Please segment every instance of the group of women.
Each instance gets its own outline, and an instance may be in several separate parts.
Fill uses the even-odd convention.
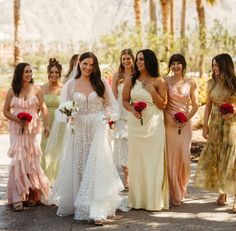
[[[108,216],[113,216],[121,204],[120,191],[124,190],[128,191],[129,208],[157,211],[180,205],[185,197],[190,174],[190,147],[192,135],[191,119],[198,109],[196,82],[190,78],[185,78],[186,60],[181,54],[172,54],[168,66],[168,77],[160,78],[158,61],[154,52],[149,49],[138,50],[135,59],[131,49],[124,49],[120,56],[120,66],[114,75],[111,87],[102,79],[97,57],[91,52],[75,55],[71,59],[69,71],[62,83],[60,80],[62,68],[56,59],[50,59],[48,67],[48,82],[40,87],[33,84],[31,66],[26,63],[21,63],[16,66],[11,88],[8,92],[3,110],[4,114],[10,121],[10,148],[8,154],[12,158],[7,191],[9,204],[17,211],[21,210],[26,206],[33,206],[40,202],[58,205],[57,215],[62,216],[73,214],[76,220],[94,220],[95,225],[103,225]],[[196,174],[195,185],[201,187],[219,191],[218,205],[226,204],[227,193],[236,194],[236,154],[234,136],[236,130],[235,113],[221,114],[218,106],[227,103],[234,107],[236,80],[232,58],[227,54],[220,54],[212,59],[212,79],[208,80],[207,100],[204,118],[203,135],[208,141],[200,157]],[[66,118],[57,108],[60,104],[68,101],[74,102],[77,108],[72,114],[72,118]],[[45,125],[40,148],[37,142],[37,135],[42,127],[39,112]],[[19,112],[26,112],[32,116],[32,121],[28,122],[19,118]],[[121,181],[116,167],[122,167],[124,176],[124,187]],[[73,122],[73,131],[64,124]],[[236,199],[232,210],[236,213]],[[136,107],[137,104],[145,105],[142,109]],[[54,110],[57,115],[54,119]]]

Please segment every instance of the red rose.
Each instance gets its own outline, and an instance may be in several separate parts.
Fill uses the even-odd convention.
[[[178,112],[174,114],[174,119],[179,123],[183,123],[187,122],[187,118],[185,114],[182,112]]]
[[[112,128],[113,130],[115,122],[111,120],[112,121],[108,121],[108,124],[111,130]]]
[[[177,123],[186,123],[187,122],[187,118],[185,114],[182,112],[178,112],[174,114],[174,118]],[[181,133],[181,129],[183,128],[179,127],[178,130],[178,135],[182,134]]]
[[[234,109],[232,105],[227,103],[220,105],[219,107],[221,114],[233,114],[234,113]]]
[[[144,110],[147,106],[148,105],[144,102],[140,101],[139,102],[133,103],[133,106],[135,110],[136,111],[140,113],[141,117],[140,119],[141,125],[143,125],[142,110]]]
[[[133,104],[135,111],[140,112],[146,108],[147,104],[145,102],[139,101],[141,102],[137,102]]]
[[[19,112],[21,113],[17,114],[17,117],[24,122],[22,126],[21,132],[23,133],[24,131],[25,124],[26,124],[30,123],[32,119],[32,115],[27,112]]]

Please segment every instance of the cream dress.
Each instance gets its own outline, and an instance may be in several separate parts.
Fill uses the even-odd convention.
[[[131,103],[141,101],[148,103],[146,109],[142,112],[143,118],[143,125],[141,125],[140,120],[134,117],[132,113],[128,113],[128,135],[129,149],[128,164],[130,181],[129,184],[129,206],[136,209],[143,209],[157,211],[157,210],[168,209],[169,205],[169,197],[167,171],[165,160],[165,132],[163,112],[154,105],[151,95],[146,90],[142,88],[142,83],[138,79],[131,91]]]
[[[122,93],[124,84],[120,83],[118,86],[118,100],[120,107],[120,116],[119,120],[115,122],[115,125],[113,134],[114,144],[113,155],[115,163],[117,167],[126,166],[127,166],[128,160],[128,135],[127,118],[127,114],[128,114],[127,110],[123,107],[122,102]]]

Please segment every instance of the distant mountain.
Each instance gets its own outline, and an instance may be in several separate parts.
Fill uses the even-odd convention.
[[[21,0],[21,14],[22,22],[21,34],[23,40],[41,40],[42,42],[57,41],[62,43],[82,41],[90,41],[98,39],[100,35],[110,33],[115,27],[123,22],[127,21],[129,25],[134,26],[133,0],[37,0]],[[214,19],[218,19],[230,32],[236,34],[236,20],[233,19],[236,14],[236,0],[218,0],[215,6],[206,5],[207,24],[210,28],[213,24]],[[5,0],[0,0],[0,40],[5,39],[13,40],[13,1]],[[197,22],[197,16],[195,8],[195,1],[188,1],[186,19],[190,32],[196,28]],[[178,30],[181,7],[181,0],[175,0],[176,25]],[[148,2],[143,2],[143,10],[142,14],[144,23],[148,22],[149,18],[148,7]],[[161,27],[161,20],[160,7],[158,4],[158,26]]]

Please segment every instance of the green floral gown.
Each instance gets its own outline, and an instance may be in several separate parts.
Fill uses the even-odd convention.
[[[195,185],[199,187],[214,191],[219,191],[227,193],[231,193],[236,194],[236,126],[236,118],[235,114],[232,119],[223,119],[220,111],[219,106],[224,103],[235,103],[235,96],[231,96],[230,92],[224,88],[222,84],[217,84],[213,87],[212,79],[208,83],[208,91],[210,91],[210,98],[212,102],[212,108],[209,123],[209,131],[207,143],[202,151],[197,168],[195,179]]]

